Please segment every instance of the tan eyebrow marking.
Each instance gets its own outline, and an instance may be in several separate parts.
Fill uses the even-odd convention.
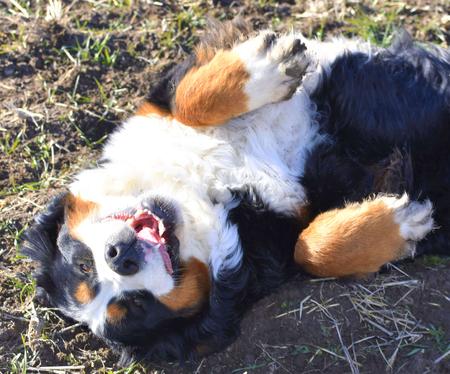
[[[74,294],[75,299],[81,304],[87,304],[94,299],[94,292],[92,288],[88,285],[88,283],[83,281],[79,283]]]
[[[97,204],[91,201],[88,201],[81,198],[72,194],[69,194],[66,199],[66,219],[70,234],[74,234],[74,231],[79,224],[81,222],[97,208]]]

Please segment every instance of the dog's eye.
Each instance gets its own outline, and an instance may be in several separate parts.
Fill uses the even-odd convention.
[[[92,266],[89,265],[85,263],[80,263],[79,266],[80,271],[86,274],[90,273],[92,270]]]

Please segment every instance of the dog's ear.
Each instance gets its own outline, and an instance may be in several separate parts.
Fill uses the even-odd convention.
[[[45,211],[37,215],[34,220],[35,221],[35,225],[44,230],[52,242],[56,242],[59,230],[64,221],[64,214],[66,202],[69,195],[69,192],[63,192],[54,197],[47,206]]]
[[[26,256],[37,262],[38,266],[34,274],[37,284],[36,296],[40,302],[47,304],[48,298],[48,294],[57,289],[51,277],[52,271],[52,264],[58,251],[56,242],[59,230],[64,221],[64,211],[65,203],[68,193],[61,193],[52,199],[45,211],[36,216],[33,224],[25,231],[23,240],[21,244],[20,252]]]
[[[56,242],[59,230],[64,220],[64,211],[65,203],[68,193],[65,192],[58,195],[53,198],[48,205],[45,211],[39,214],[35,217],[34,222],[25,232],[21,248],[21,253],[40,263],[49,261],[54,255],[57,249]]]

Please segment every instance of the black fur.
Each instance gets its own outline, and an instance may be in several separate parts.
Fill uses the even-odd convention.
[[[430,197],[435,209],[433,216],[440,229],[429,235],[426,240],[419,243],[418,253],[450,253],[450,55],[448,51],[431,48],[427,50],[414,44],[408,34],[402,32],[391,47],[370,58],[363,53],[347,54],[337,59],[321,87],[313,96],[317,105],[321,130],[329,136],[329,142],[314,149],[307,160],[305,173],[301,181],[307,190],[311,210],[314,214],[341,206],[346,201],[359,201],[373,193],[408,193],[412,199],[422,200]],[[394,158],[399,152],[402,160],[395,166],[401,174],[396,183],[378,183],[379,171],[386,169],[386,161]]]
[[[155,83],[151,85],[150,91],[146,97],[146,100],[170,112],[173,110],[173,100],[174,102],[176,88],[182,79],[186,74],[195,64],[196,59],[194,55],[190,55],[186,60],[178,64],[171,64],[164,69],[156,76],[154,78]]]
[[[35,261],[40,265],[33,274],[36,280],[37,286],[36,294],[39,301],[47,305],[55,294],[57,290],[56,283],[52,276],[52,271],[53,263],[57,255],[57,249],[56,242],[59,230],[59,226],[63,224],[64,218],[64,206],[65,192],[53,198],[46,210],[35,217],[34,225],[25,231],[24,238],[21,247],[21,252]]]

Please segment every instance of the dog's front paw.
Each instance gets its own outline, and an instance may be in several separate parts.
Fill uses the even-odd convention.
[[[237,46],[233,50],[238,53],[241,60],[245,65],[245,69],[249,74],[249,78],[245,85],[245,91],[249,99],[249,109],[252,110],[267,104],[276,102],[290,98],[300,84],[310,65],[311,61],[306,52],[306,47],[297,34],[289,34],[277,37],[275,33],[269,31],[265,31]]]
[[[401,198],[391,197],[385,197],[384,200],[387,205],[392,208],[394,212],[395,220],[399,226],[400,235],[402,236],[406,243],[405,249],[402,257],[414,256],[415,252],[416,243],[422,239],[436,227],[432,216],[433,212],[433,206],[430,200],[426,200],[422,202],[410,201],[408,195],[404,194]]]

